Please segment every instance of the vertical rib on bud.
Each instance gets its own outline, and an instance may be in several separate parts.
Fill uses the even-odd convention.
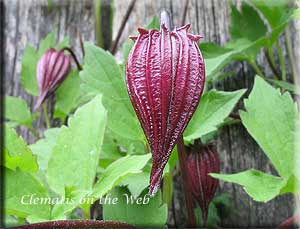
[[[150,146],[153,159],[149,192],[154,195],[160,185],[163,170],[174,147],[178,138],[182,133],[192,116],[199,102],[202,92],[204,84],[205,76],[204,62],[200,51],[197,44],[197,40],[202,36],[195,36],[188,33],[189,25],[169,31],[162,22],[160,31],[152,30],[139,29],[139,36],[135,39],[135,44],[130,53],[126,68],[126,82],[129,95],[134,108],[148,141]]]
[[[71,65],[70,66],[71,61],[70,56],[64,54],[64,50],[57,51],[53,48],[49,48],[45,53],[38,62],[37,67],[37,71],[36,75],[39,89],[39,96],[36,104],[34,109],[38,109],[40,106],[50,94],[54,92],[56,88],[60,85],[67,75],[69,73]]]
[[[202,221],[204,227],[207,219],[209,205],[214,196],[219,183],[218,180],[207,174],[212,173],[219,173],[219,159],[216,151],[214,145],[207,145],[192,151],[187,158],[186,161],[188,175],[190,178],[190,183],[192,190],[191,190],[193,195],[201,209],[202,215]]]

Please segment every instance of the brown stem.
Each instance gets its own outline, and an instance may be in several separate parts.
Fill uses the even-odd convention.
[[[82,53],[83,58],[85,56],[85,52],[83,40],[82,35],[80,31],[78,31],[78,35],[81,49]]]
[[[183,26],[185,23],[187,13],[189,0],[186,0],[184,6],[183,15],[182,16],[181,25]]]
[[[83,70],[82,69],[82,68],[75,54],[71,48],[67,47],[66,47],[62,49],[68,51],[71,55],[76,64],[79,71]]]
[[[191,185],[189,181],[188,173],[187,172],[186,161],[187,155],[184,147],[183,136],[184,135],[181,135],[178,140],[177,145],[179,159],[179,163],[181,172],[182,184],[184,192],[188,216],[188,226],[191,227],[196,227],[196,220],[194,212],[193,203],[193,197],[191,191]]]
[[[125,27],[125,25],[134,7],[136,0],[132,0],[128,7],[128,8],[122,22],[121,21],[121,25],[117,34],[117,36],[114,42],[113,43],[111,50],[111,53],[114,54],[115,54],[118,44],[122,34]]]
[[[236,113],[233,113],[233,112],[229,114],[229,117],[237,120],[241,120],[240,115]]]

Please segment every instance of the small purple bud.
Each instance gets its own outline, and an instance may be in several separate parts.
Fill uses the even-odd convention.
[[[201,148],[193,149],[189,154],[186,160],[187,172],[190,179],[190,185],[193,196],[197,202],[202,212],[202,221],[204,227],[207,219],[209,205],[214,196],[219,183],[218,180],[210,176],[209,173],[219,173],[220,170],[219,165],[219,160],[217,152],[214,146],[210,144],[211,145],[201,146]]]
[[[61,84],[68,74],[70,70],[71,66],[71,61],[70,56],[64,54],[64,50],[57,51],[53,48],[49,48],[41,58],[37,65],[37,71],[36,75],[39,89],[39,96],[37,102],[35,106],[35,110],[39,108],[40,106],[51,93],[53,93],[57,87]]]

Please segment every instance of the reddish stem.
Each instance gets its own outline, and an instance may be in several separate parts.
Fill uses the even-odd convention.
[[[178,140],[177,145],[179,159],[179,163],[181,172],[182,184],[184,192],[188,216],[188,226],[191,227],[196,227],[196,220],[194,212],[193,203],[193,197],[191,191],[191,184],[190,184],[188,175],[187,171],[186,162],[187,154],[184,147],[183,136],[184,135],[181,135]]]
[[[79,71],[83,70],[82,69],[82,68],[75,54],[71,48],[67,47],[66,47],[64,48],[63,49],[63,50],[68,51],[71,55],[76,64]]]
[[[285,229],[295,224],[299,224],[300,218],[294,215],[290,217],[281,223],[277,228],[280,229]]]

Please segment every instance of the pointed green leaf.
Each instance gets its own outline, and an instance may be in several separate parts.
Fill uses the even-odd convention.
[[[56,91],[56,99],[54,115],[55,118],[62,118],[64,119],[68,114],[79,106],[80,89],[80,85],[81,81],[77,70],[75,70],[70,72],[65,80]]]
[[[151,154],[145,154],[147,155],[135,156],[126,156],[119,159],[114,162],[107,167],[104,172],[101,176],[96,184],[95,184],[92,196],[98,198],[103,196],[115,186],[119,184],[123,179],[132,174],[138,173],[142,172],[142,169],[147,163],[151,157]]]
[[[295,126],[294,122],[296,114],[293,100],[289,93],[282,94],[267,83],[261,78],[256,76],[254,86],[249,96],[249,98],[244,100],[246,111],[240,111],[240,114],[243,125],[247,128],[247,130],[260,146],[272,162],[272,163],[278,172],[280,176],[287,178],[293,173],[294,163],[294,144]]]
[[[24,218],[30,216],[34,216],[41,219],[50,219],[50,205],[46,203],[41,203],[41,198],[45,199],[49,196],[47,191],[45,187],[30,173],[24,172],[18,169],[15,172],[9,169],[5,169],[5,205],[4,207],[7,214],[15,215]]]
[[[16,122],[17,123],[20,125],[23,125],[30,126],[32,122],[32,119],[30,111],[26,101],[21,98],[10,96],[6,96],[5,99],[5,119]]]
[[[94,180],[98,163],[106,122],[107,113],[101,102],[101,96],[97,96],[88,103],[77,109],[73,117],[69,118],[68,127],[62,126],[60,133],[55,145],[48,164],[47,176],[49,184],[54,191],[61,195],[64,195],[64,188],[74,186],[82,190],[91,190]]]
[[[286,182],[283,178],[278,177],[267,174],[257,170],[248,170],[240,173],[225,175],[227,174],[210,174],[212,177],[224,180],[224,181],[236,183],[243,186],[245,190],[254,200],[259,201],[267,202],[275,197],[280,194],[281,189],[285,186]]]
[[[94,96],[98,94],[103,94],[103,104],[108,112],[108,126],[112,131],[125,138],[143,141],[144,135],[132,106],[126,89],[124,73],[121,70],[114,57],[108,52],[89,43],[85,43],[85,49],[86,53],[84,63],[84,69],[80,73],[83,83],[80,87],[87,96]]]
[[[184,133],[184,140],[190,142],[218,129],[218,126],[221,125],[224,120],[230,113],[243,94],[246,93],[244,89],[236,91],[232,92],[224,92],[220,91],[212,90],[204,94],[201,99],[197,109],[186,129]]]
[[[33,153],[33,154],[37,156],[37,160],[39,167],[40,170],[42,170],[46,171],[48,167],[48,162],[51,156],[51,154],[58,138],[61,130],[60,128],[50,128],[52,129],[47,129],[44,133],[45,137],[44,138],[39,140],[35,143],[29,146]]]
[[[8,127],[5,127],[5,131],[4,158],[4,166],[13,170],[17,168],[19,168],[23,171],[35,172],[38,168],[36,157],[34,156],[24,140],[19,136],[18,135],[15,130]]]
[[[231,6],[231,24],[230,28],[231,38],[234,40],[241,38],[244,38],[253,41],[265,36],[267,32],[267,28],[263,21],[255,9],[245,2],[242,2],[241,11],[238,11],[237,7],[234,5]]]

